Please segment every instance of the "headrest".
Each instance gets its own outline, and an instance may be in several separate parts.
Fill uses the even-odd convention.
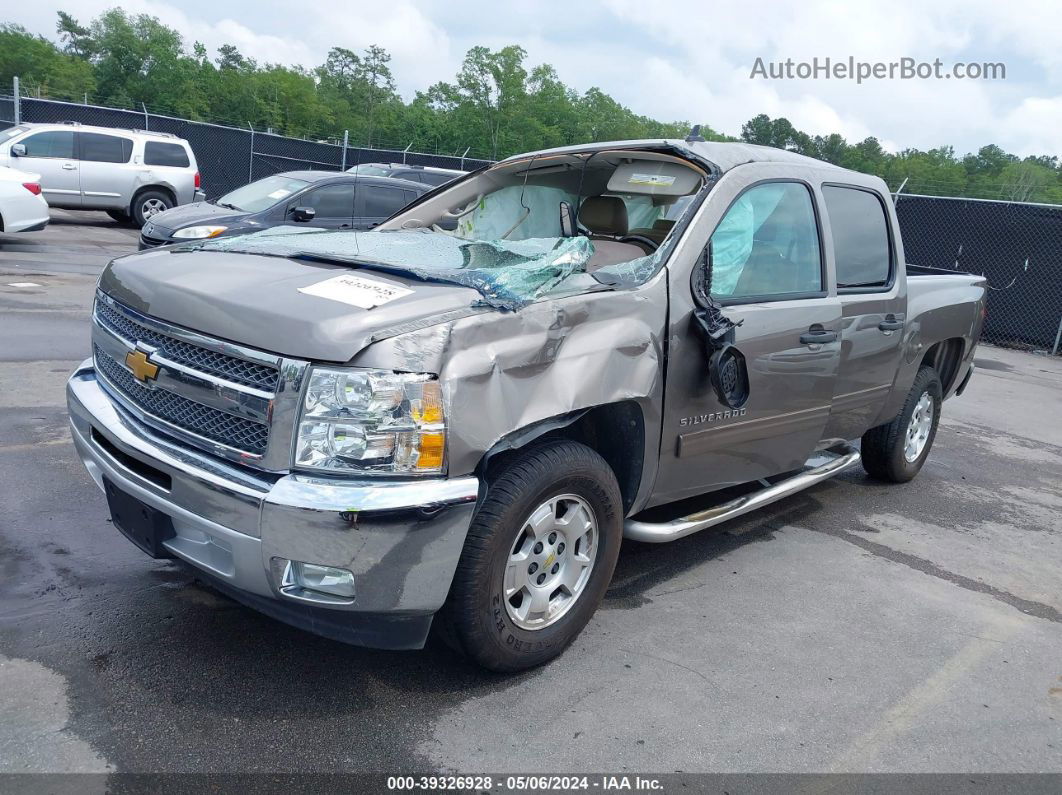
[[[626,206],[621,198],[612,196],[595,196],[584,199],[580,206],[579,213],[579,222],[592,233],[619,236],[627,235],[628,229],[628,219]]]

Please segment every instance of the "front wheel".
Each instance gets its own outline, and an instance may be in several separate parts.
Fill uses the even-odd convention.
[[[473,519],[447,603],[439,615],[445,639],[486,669],[510,672],[535,667],[559,655],[583,629],[603,598],[614,571],[622,535],[622,501],[616,477],[607,463],[592,449],[570,440],[535,444],[513,460],[491,481],[487,494]]]
[[[862,462],[867,473],[878,479],[895,482],[907,482],[914,478],[925,462],[933,443],[939,422],[943,393],[939,377],[934,368],[923,366],[919,370],[903,407],[897,416],[889,423],[870,429],[863,435],[861,444]]]

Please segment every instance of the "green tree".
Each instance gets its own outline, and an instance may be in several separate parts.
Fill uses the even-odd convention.
[[[33,35],[20,26],[11,24],[0,24],[0,90],[9,91],[15,76],[20,78],[22,92],[27,95],[39,93],[44,96],[81,101],[85,94],[94,94],[95,82],[91,65],[81,59],[62,53],[50,42],[42,37]]]
[[[337,139],[348,129],[352,142],[459,154],[470,147],[470,156],[496,158],[522,151],[584,142],[646,138],[684,139],[691,128],[687,121],[661,121],[636,113],[596,86],[580,92],[565,84],[550,64],[527,65],[527,54],[520,46],[470,48],[452,82],[440,81],[405,103],[396,91],[390,53],[375,44],[359,53],[340,47],[331,48],[324,63],[312,70],[272,63],[260,64],[227,43],[212,56],[199,41],[188,49],[179,33],[148,14],[131,15],[115,7],[85,25],[67,12],[58,12],[55,43],[13,24],[0,24],[0,87],[20,76],[24,93],[79,101],[87,95],[100,104],[140,107],[180,116],[270,129],[289,135]],[[785,119],[759,114],[742,125],[740,141],[785,149],[882,177],[894,189],[906,182],[905,192],[1062,203],[1062,167],[1056,154],[1019,158],[992,144],[960,158],[951,146],[888,153],[874,136],[850,145],[840,134],[808,135]],[[708,140],[734,140],[702,124],[701,135]]]
[[[366,136],[367,146],[372,147],[375,117],[381,105],[395,98],[395,84],[389,65],[391,57],[387,51],[376,45],[372,45],[365,52],[355,79],[362,84],[363,95],[362,106],[365,112],[367,129]]]
[[[66,52],[81,58],[90,58],[94,53],[95,43],[92,38],[89,29],[79,24],[77,20],[64,11],[58,11],[57,30]]]
[[[439,109],[458,116],[463,132],[467,132],[469,141],[481,136],[492,158],[497,158],[501,152],[510,151],[516,142],[511,130],[515,120],[526,98],[526,85],[527,73],[523,66],[526,53],[521,46],[512,45],[496,51],[480,46],[468,50],[455,83],[438,83],[429,89],[428,97]]]

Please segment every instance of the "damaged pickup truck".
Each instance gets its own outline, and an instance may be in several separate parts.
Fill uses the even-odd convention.
[[[419,648],[434,626],[444,640],[487,668],[514,672],[558,655],[587,624],[607,590],[623,538],[661,543],[707,528],[808,487],[860,461],[871,476],[896,483],[914,478],[930,452],[944,400],[966,387],[984,314],[985,282],[981,277],[907,267],[892,201],[882,180],[776,149],[688,139],[591,144],[513,157],[428,193],[372,232],[282,229],[150,251],[113,260],[100,277],[93,314],[92,355],[68,380],[69,408],[76,450],[106,496],[115,526],[151,556],[180,558],[221,591],[283,621],[332,638],[373,647]]]

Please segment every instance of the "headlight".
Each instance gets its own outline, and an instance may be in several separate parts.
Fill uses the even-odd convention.
[[[190,239],[197,239],[212,238],[217,236],[227,230],[228,226],[216,225],[200,225],[179,229],[173,233],[173,238]]]
[[[403,374],[379,370],[334,369],[313,367],[300,413],[294,465],[299,468],[372,474],[438,474],[443,472],[446,436],[441,386],[436,377],[425,374]]]

